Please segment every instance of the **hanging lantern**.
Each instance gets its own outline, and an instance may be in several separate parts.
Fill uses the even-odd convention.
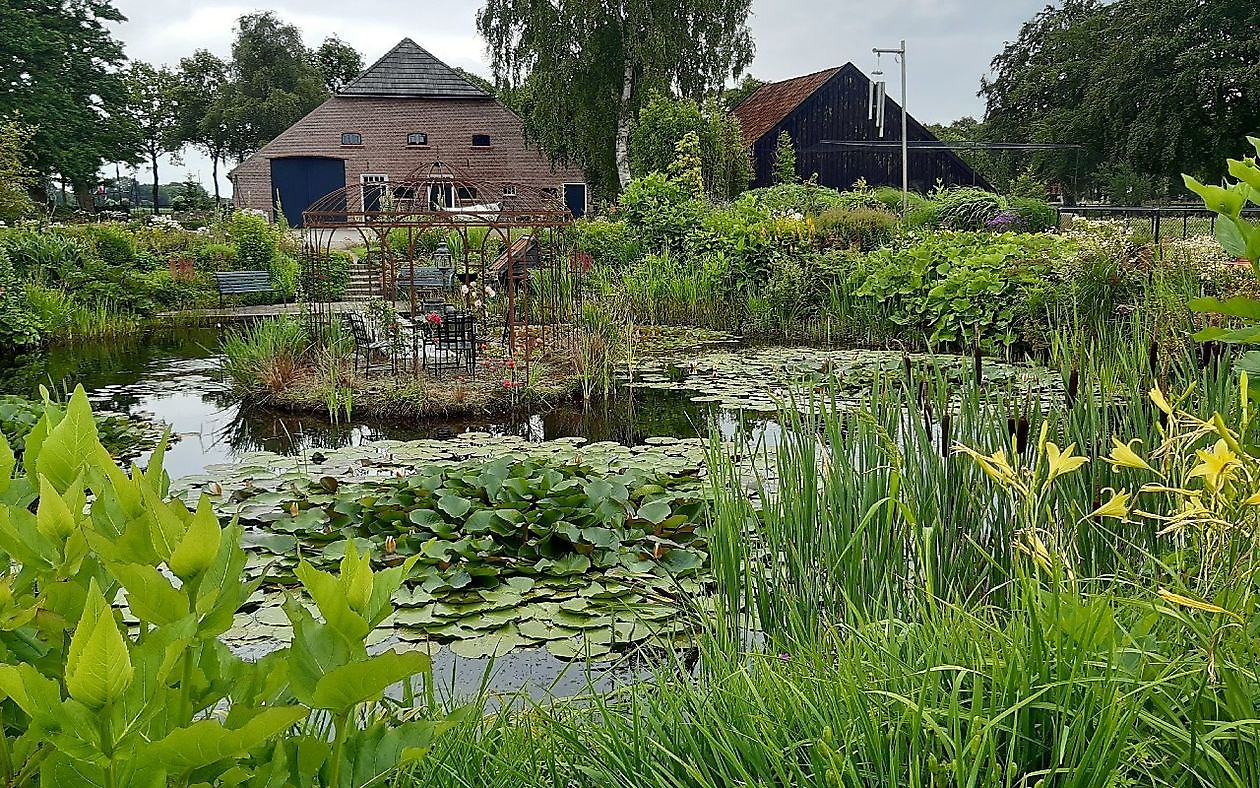
[[[442,240],[438,244],[434,250],[432,258],[434,266],[440,269],[449,269],[453,268],[452,261],[452,255],[446,241]]]

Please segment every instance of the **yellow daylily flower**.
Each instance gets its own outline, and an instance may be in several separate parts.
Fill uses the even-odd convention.
[[[1159,388],[1155,387],[1150,390],[1149,397],[1156,406],[1167,415],[1173,415],[1173,409]]]
[[[1049,464],[1048,483],[1060,475],[1073,472],[1089,462],[1088,458],[1074,455],[1076,444],[1071,444],[1062,453],[1054,442],[1046,442],[1046,452]]]
[[[973,449],[962,444],[955,445],[955,451],[964,453],[972,457],[989,477],[1002,484],[1009,485],[1019,485],[1019,480],[1015,471],[1006,459],[1004,450],[999,449],[991,455],[984,455]]]
[[[1254,506],[1260,506],[1260,491],[1257,491],[1247,498],[1244,502],[1245,505]]]
[[[1217,441],[1211,451],[1201,449],[1196,451],[1196,456],[1200,459],[1200,464],[1191,470],[1189,475],[1191,478],[1202,477],[1211,490],[1219,490],[1231,477],[1238,464],[1237,456],[1222,439]]]
[[[1116,471],[1121,467],[1150,471],[1154,470],[1143,458],[1136,453],[1132,447],[1134,443],[1140,444],[1141,440],[1136,438],[1124,444],[1117,438],[1113,436],[1113,448],[1109,455],[1108,461]]]
[[[1105,489],[1111,492],[1111,498],[1087,516],[1089,517],[1108,517],[1123,520],[1127,520],[1129,513],[1129,504],[1130,494],[1123,491],[1117,491],[1112,488]]]

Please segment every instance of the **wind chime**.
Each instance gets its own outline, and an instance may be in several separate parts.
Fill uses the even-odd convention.
[[[877,60],[876,69],[872,72],[869,84],[869,108],[868,119],[875,122],[879,139],[883,138],[885,134],[886,81],[882,78],[885,74],[882,70],[881,55],[877,53]]]

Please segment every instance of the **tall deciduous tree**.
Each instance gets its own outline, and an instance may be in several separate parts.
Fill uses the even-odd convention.
[[[1186,169],[1212,179],[1223,174],[1222,160],[1238,153],[1239,140],[1260,127],[1260,4],[1250,0],[1118,0],[1062,0],[1037,14],[992,62],[993,76],[983,82],[981,93],[987,100],[986,132],[991,140],[1081,144],[1083,153],[1041,153],[1032,158],[1038,175],[1070,183],[1078,171],[1085,176],[1115,168],[1170,184]],[[1013,173],[1021,164],[1010,157],[994,157]]]
[[[747,22],[751,0],[488,0],[478,14],[477,26],[487,43],[496,80],[514,90],[526,85],[519,95],[528,133],[554,158],[583,166],[597,188],[610,193],[630,180],[629,140],[633,122],[652,91],[670,92],[696,99],[721,88],[728,78],[740,75],[752,59],[753,45]]]
[[[235,154],[247,154],[269,142],[329,97],[322,76],[296,27],[283,22],[270,12],[243,15],[238,21],[236,38],[232,46],[231,81],[226,90],[224,119],[228,127],[235,129]]]
[[[156,68],[146,63],[137,61],[132,63],[123,74],[128,91],[127,111],[137,132],[137,137],[140,147],[152,170],[152,192],[154,213],[158,213],[159,193],[159,160],[162,155],[177,155],[183,145],[180,133],[180,121],[177,106],[179,80],[173,72],[164,67]]]
[[[211,161],[215,206],[219,204],[220,196],[218,177],[219,166],[233,146],[233,130],[226,120],[226,93],[230,78],[228,64],[207,50],[199,49],[192,56],[181,59],[178,75],[179,79],[176,102],[179,122],[179,135],[182,141],[203,151]]]
[[[335,35],[325,39],[319,48],[314,51],[313,56],[315,64],[322,76],[325,88],[330,93],[335,94],[361,74],[364,68],[362,54]]]
[[[0,116],[17,118],[35,130],[30,146],[32,166],[44,182],[55,173],[73,183],[82,208],[91,206],[91,190],[102,162],[125,159],[135,147],[131,126],[122,110],[128,97],[118,70],[125,59],[122,46],[111,34],[108,26],[125,20],[109,0],[6,0],[0,4]]]
[[[23,217],[33,212],[36,206],[30,197],[30,189],[34,182],[34,174],[26,161],[28,153],[26,148],[33,135],[30,128],[14,121],[0,122],[0,220],[9,221]]]

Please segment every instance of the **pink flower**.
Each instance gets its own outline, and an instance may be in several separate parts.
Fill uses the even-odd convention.
[[[505,379],[503,382],[503,387],[506,389],[510,389],[514,387],[513,381],[509,379]]]
[[[515,360],[510,358],[505,363],[505,367],[509,369],[515,369]]]
[[[425,320],[432,325],[437,326],[441,325],[443,322],[442,316],[435,312],[427,315]]]

